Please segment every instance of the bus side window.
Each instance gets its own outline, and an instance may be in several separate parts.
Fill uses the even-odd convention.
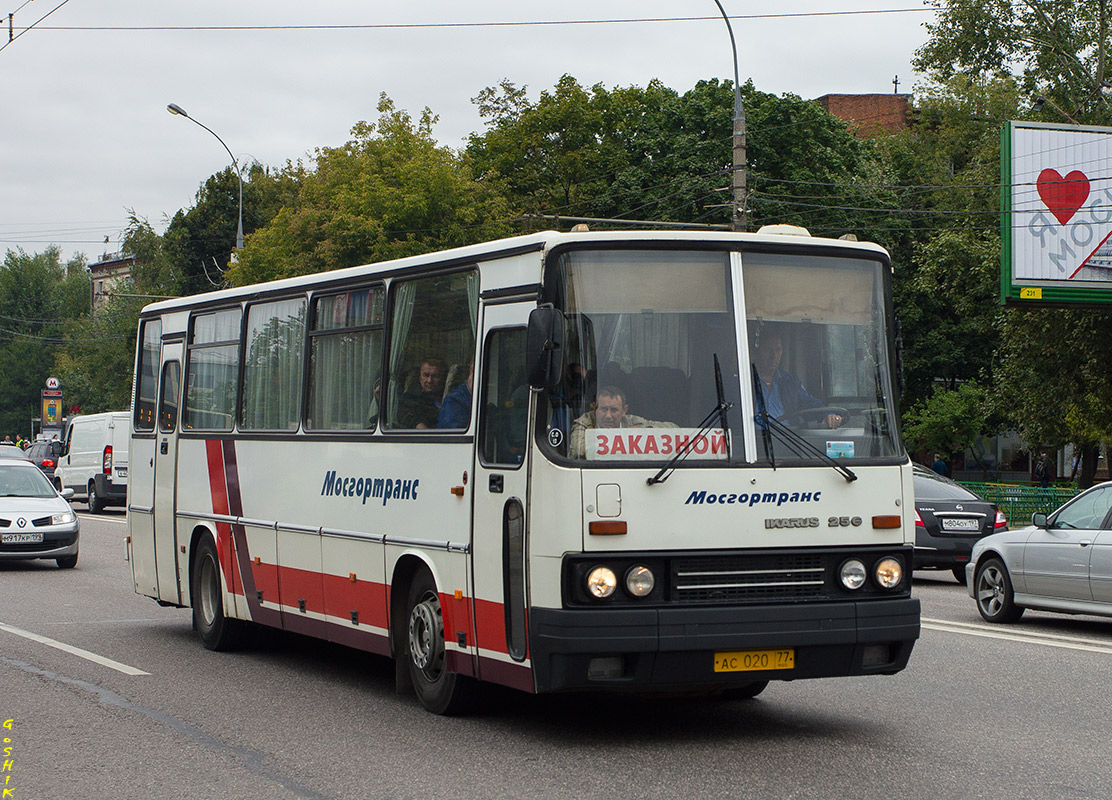
[[[481,398],[483,412],[480,433],[483,461],[490,464],[517,466],[523,462],[527,443],[530,393],[525,373],[526,328],[494,330],[487,338]]]
[[[454,378],[461,382],[467,378],[467,367],[474,357],[476,321],[478,310],[478,276],[474,269],[429,277],[394,282],[391,292],[392,305],[390,322],[389,367],[385,401],[385,428],[392,430],[437,430],[442,405],[446,399],[446,384],[452,365],[462,365],[462,372],[456,368]],[[463,431],[468,424],[448,426]]]

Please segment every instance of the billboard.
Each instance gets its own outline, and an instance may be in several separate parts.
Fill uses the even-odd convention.
[[[1112,128],[1011,121],[1002,132],[1001,171],[1002,302],[1010,304],[1046,305],[1112,303]]]

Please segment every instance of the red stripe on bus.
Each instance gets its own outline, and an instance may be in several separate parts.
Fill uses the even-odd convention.
[[[480,648],[505,653],[509,652],[506,642],[505,617],[505,612],[503,604],[478,598],[474,600],[476,625],[478,632],[477,643]]]
[[[206,440],[206,455],[213,514],[229,515],[229,507],[224,456],[220,440]],[[218,522],[216,525],[217,535],[215,543],[219,562],[226,581],[233,592],[241,593],[242,589],[234,564],[231,524]]]
[[[329,616],[350,621],[352,611],[358,612],[359,623],[372,625],[383,628],[388,628],[387,591],[385,584],[373,581],[359,580],[352,581],[349,577],[327,574],[323,576],[324,590],[324,603],[325,613]]]

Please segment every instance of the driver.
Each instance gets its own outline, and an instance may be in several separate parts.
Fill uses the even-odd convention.
[[[807,409],[822,408],[825,404],[810,394],[799,379],[790,373],[779,368],[783,353],[783,346],[780,334],[775,331],[765,331],[758,335],[753,352],[753,363],[760,381],[760,393],[756,399],[757,411],[765,410],[771,417],[782,420]],[[821,422],[828,428],[835,429],[841,426],[843,419],[839,413],[827,413]]]

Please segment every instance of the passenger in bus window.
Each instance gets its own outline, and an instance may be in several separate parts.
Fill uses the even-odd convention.
[[[446,376],[446,364],[442,359],[430,356],[423,359],[416,375],[415,385],[408,387],[400,399],[398,414],[398,427],[403,428],[412,428],[421,429],[437,427],[437,422],[442,404],[442,399]]]
[[[753,351],[753,363],[760,381],[759,386],[755,386],[755,407],[758,414],[765,412],[770,416],[790,424],[793,416],[808,409],[826,407],[825,403],[811,395],[798,378],[780,367],[783,354],[782,336],[777,331],[763,331],[758,334]],[[834,429],[840,427],[843,421],[841,414],[829,413],[821,421],[827,428]]]
[[[608,385],[599,389],[594,409],[585,413],[576,419],[572,425],[570,439],[569,456],[576,459],[584,458],[586,454],[586,434],[589,429],[604,428],[665,428],[676,427],[675,423],[664,421],[654,421],[629,413],[624,391],[616,386]]]
[[[442,428],[466,429],[470,421],[473,391],[474,361],[468,363],[468,373],[466,381],[450,392],[444,399],[437,422],[437,427]]]

